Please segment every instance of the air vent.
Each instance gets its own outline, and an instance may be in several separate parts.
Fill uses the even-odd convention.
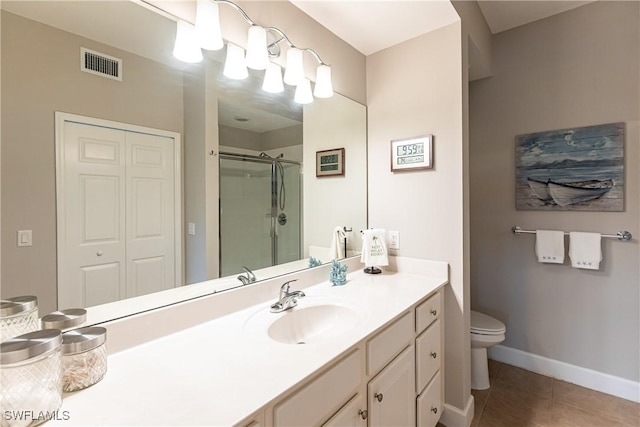
[[[122,81],[122,59],[117,58],[84,48],[81,48],[81,69],[82,71],[98,75],[115,80]]]

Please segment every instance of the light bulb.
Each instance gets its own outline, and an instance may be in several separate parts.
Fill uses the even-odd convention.
[[[303,80],[297,85],[294,97],[294,102],[301,104],[308,104],[313,102],[313,97],[310,82],[308,78],[303,78]]]
[[[175,43],[173,51],[173,56],[184,62],[191,63],[196,63],[202,61],[203,57],[202,52],[197,39],[194,26],[184,21],[177,21],[177,29]]]
[[[331,72],[331,67],[324,64],[322,64],[317,67],[315,87],[314,90],[314,96],[320,98],[327,98],[332,97],[334,93],[332,85]]]
[[[195,28],[199,43],[201,48],[208,50],[218,50],[223,49],[224,45],[221,33],[218,4],[211,0],[198,0],[197,3]]]
[[[274,63],[270,62],[267,66],[263,83],[262,88],[265,92],[272,93],[280,93],[284,91],[284,87],[282,79],[282,74],[281,67]]]
[[[246,56],[246,66],[256,70],[262,70],[266,69],[269,63],[269,59],[267,47],[267,37],[265,28],[254,25],[248,29],[248,40]]]
[[[223,74],[229,78],[239,80],[244,79],[248,77],[248,71],[245,62],[244,49],[236,45],[229,43],[227,46],[227,51]]]
[[[302,50],[298,49],[294,47],[290,47],[287,51],[286,67],[284,77],[284,82],[290,85],[295,86],[299,84],[304,78],[304,70],[303,63]]]

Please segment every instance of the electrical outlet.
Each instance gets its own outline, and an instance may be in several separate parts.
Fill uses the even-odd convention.
[[[189,222],[188,225],[188,234],[190,235],[194,235],[196,234],[195,229],[195,223]]]
[[[399,235],[399,231],[389,231],[389,248],[397,250],[400,249]]]

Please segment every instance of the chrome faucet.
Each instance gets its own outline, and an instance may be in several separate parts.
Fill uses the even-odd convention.
[[[296,306],[299,298],[305,297],[304,292],[300,291],[296,291],[290,292],[290,283],[297,281],[297,279],[295,280],[287,281],[281,286],[279,296],[279,300],[271,306],[271,313],[278,313],[287,310]]]
[[[242,274],[241,274],[236,278],[241,281],[243,285],[247,285],[251,283],[253,283],[257,281],[257,277],[255,275],[248,267],[244,266],[242,267],[245,272],[246,276]]]

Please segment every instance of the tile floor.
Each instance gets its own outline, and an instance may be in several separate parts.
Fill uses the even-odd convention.
[[[489,359],[489,376],[492,386],[487,390],[471,390],[475,400],[475,415],[470,427],[640,427],[640,404],[541,375]]]
[[[489,367],[491,387],[483,391],[471,390],[475,400],[475,413],[471,427],[640,427],[640,404],[541,375],[509,365],[490,360]]]

